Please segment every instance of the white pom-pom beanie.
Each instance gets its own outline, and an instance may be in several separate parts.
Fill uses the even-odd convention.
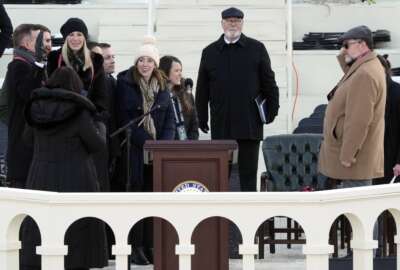
[[[155,62],[156,66],[159,67],[160,58],[158,49],[155,46],[156,40],[154,36],[146,36],[143,41],[143,45],[139,48],[139,51],[135,59],[134,63],[136,64],[139,58],[142,57],[146,56],[152,58]]]

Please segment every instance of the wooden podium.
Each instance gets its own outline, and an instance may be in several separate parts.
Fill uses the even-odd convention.
[[[145,154],[145,162],[153,164],[153,188],[155,192],[186,192],[193,188],[200,191],[207,190],[212,192],[229,191],[229,162],[236,162],[237,156],[237,143],[233,141],[199,141],[147,141],[144,146]],[[192,270],[228,270],[228,230],[228,222],[220,218],[209,218],[198,226],[192,236],[192,242],[195,246],[195,253],[192,257]],[[179,264],[178,257],[175,253],[175,246],[178,242],[176,233],[167,222],[156,218],[154,222],[154,270],[179,270]]]

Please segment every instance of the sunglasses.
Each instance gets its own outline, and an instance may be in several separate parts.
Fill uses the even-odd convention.
[[[347,49],[351,46],[350,45],[358,43],[362,43],[361,42],[359,39],[358,41],[354,41],[343,43],[342,46],[343,48]]]

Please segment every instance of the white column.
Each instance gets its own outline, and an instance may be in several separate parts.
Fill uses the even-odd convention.
[[[364,241],[356,241],[352,240],[351,242],[351,246],[353,250],[353,269],[356,270],[373,270],[373,249],[378,247],[378,243],[376,240]]]
[[[68,254],[68,246],[64,245],[41,245],[43,246],[38,246],[36,249],[36,253],[40,255],[41,255],[42,266],[42,270],[47,270],[64,269],[64,256]]]
[[[113,245],[112,248],[112,254],[115,255],[116,265],[116,270],[125,270],[127,269],[128,257],[131,253],[131,246],[129,245]]]
[[[148,16],[147,21],[147,35],[154,35],[154,17],[155,15],[154,0],[149,0],[147,1],[148,5],[148,9],[147,16]]]
[[[239,254],[241,254],[243,258],[243,270],[254,270],[255,268],[255,262],[254,258],[256,254],[257,255],[258,251],[258,247],[259,246],[252,243],[250,244],[243,244],[239,245]]]
[[[329,254],[333,253],[333,246],[329,245],[318,245],[308,244],[303,246],[303,252],[306,256],[306,269],[309,270],[329,270]]]
[[[0,243],[0,269],[15,270],[19,270],[19,251],[21,247],[21,242],[19,241],[15,241],[17,242],[6,242]]]
[[[176,255],[179,255],[179,270],[190,270],[191,268],[191,256],[195,254],[195,246],[191,244],[183,244],[179,245],[180,244],[176,245],[175,250]]]

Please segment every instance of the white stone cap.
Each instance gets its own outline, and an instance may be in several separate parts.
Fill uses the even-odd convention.
[[[45,246],[38,246],[36,249],[37,254],[41,255],[54,256],[67,255],[68,253],[68,246],[66,245],[58,245],[52,246],[49,245]]]
[[[126,255],[130,255],[131,253],[131,246],[129,245],[113,245],[112,248],[112,254],[117,256]]]
[[[21,246],[21,242],[19,241],[14,241],[12,242],[0,243],[0,251],[13,251],[20,250]]]
[[[194,255],[195,253],[195,246],[190,244],[188,245],[181,245],[177,244],[175,248],[175,253],[178,255]]]
[[[363,241],[351,240],[351,246],[353,249],[354,251],[355,249],[362,250],[369,250],[373,249],[378,248],[378,242],[377,240]]]
[[[239,246],[239,254],[246,255],[251,255],[258,254],[258,245],[252,244],[248,245],[242,244],[240,245]]]
[[[307,244],[303,246],[303,254],[308,255],[327,255],[333,253],[334,249],[333,245],[323,245],[325,244],[317,245],[313,245]]]

